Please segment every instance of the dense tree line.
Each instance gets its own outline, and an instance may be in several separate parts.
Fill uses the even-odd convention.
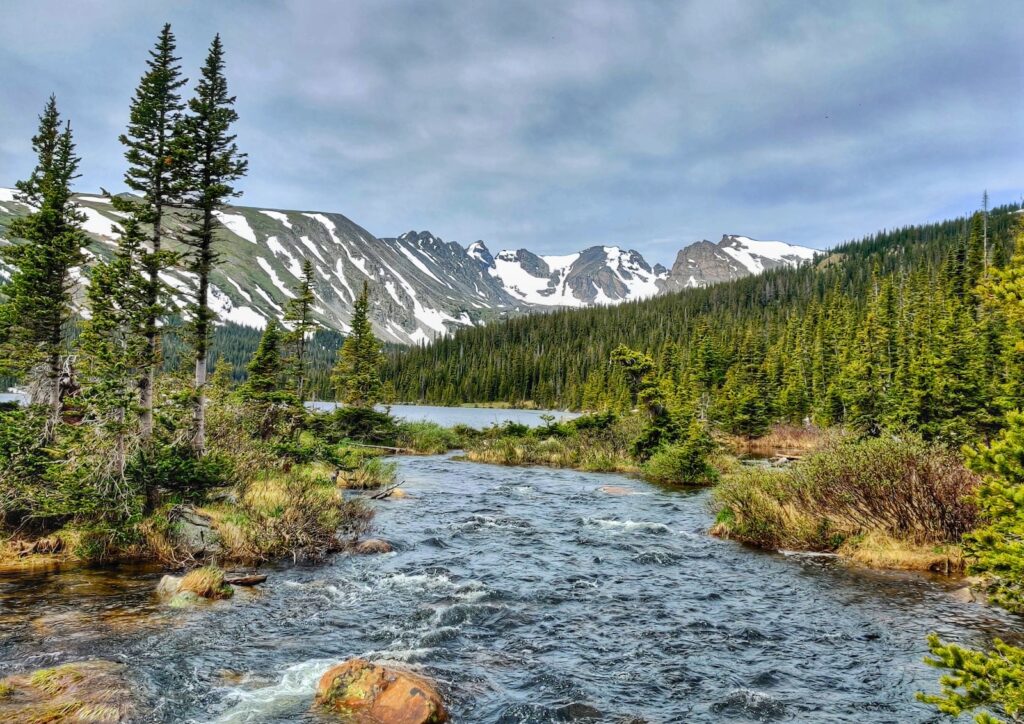
[[[582,409],[627,409],[635,403],[625,371],[610,358],[619,344],[646,352],[657,366],[657,374],[691,402],[698,416],[737,434],[756,436],[776,421],[852,424],[871,432],[883,426],[916,428],[926,436],[961,440],[994,431],[1003,410],[1021,404],[1019,388],[1011,383],[1020,372],[1020,360],[1004,345],[1005,319],[985,299],[984,282],[1009,262],[1018,206],[1008,206],[954,220],[887,231],[841,246],[798,269],[781,269],[704,289],[695,289],[616,306],[537,314],[490,326],[465,329],[424,347],[390,354],[388,372],[398,399],[444,404],[500,401]]]

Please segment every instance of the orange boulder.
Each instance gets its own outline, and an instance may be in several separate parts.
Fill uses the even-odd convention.
[[[429,681],[414,673],[382,666],[362,659],[352,659],[328,669],[321,678],[317,688],[316,703],[360,722],[385,722],[389,724],[441,724],[447,721],[448,716],[441,697]]]

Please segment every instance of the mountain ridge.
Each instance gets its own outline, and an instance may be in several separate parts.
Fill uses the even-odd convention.
[[[342,213],[231,206],[216,212],[221,225],[221,261],[213,272],[210,302],[219,319],[261,329],[270,317],[281,318],[301,274],[302,262],[308,258],[315,268],[317,305],[313,309],[321,325],[347,333],[352,307],[364,280],[372,285],[374,329],[387,342],[418,345],[462,327],[481,325],[507,317],[559,308],[617,304],[693,286],[709,284],[781,265],[795,265],[813,257],[815,250],[774,242],[759,242],[744,236],[726,235],[713,252],[690,254],[686,251],[711,242],[698,242],[680,250],[672,269],[649,264],[638,251],[611,245],[595,245],[567,255],[541,255],[524,248],[492,252],[482,239],[463,246],[426,231],[411,230],[394,237],[377,237]],[[82,226],[94,241],[86,253],[91,259],[109,258],[118,239],[112,227],[121,219],[107,198],[93,194],[75,194],[85,219]],[[187,270],[173,267],[162,274],[171,302],[183,309],[195,280]],[[8,220],[29,211],[11,189],[0,188],[0,238]],[[171,232],[182,221],[172,213]],[[182,251],[173,241],[169,247]]]

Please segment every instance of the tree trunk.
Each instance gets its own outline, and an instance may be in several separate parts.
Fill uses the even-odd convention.
[[[148,443],[152,438],[154,425],[153,420],[154,392],[157,362],[159,358],[159,340],[156,315],[152,312],[156,307],[159,297],[159,262],[155,261],[161,249],[162,231],[162,208],[158,205],[156,209],[152,235],[153,259],[149,265],[149,285],[147,302],[151,310],[146,327],[148,366],[139,381],[140,395],[140,436],[143,443]]]
[[[205,451],[205,386],[207,378],[207,359],[204,351],[201,356],[197,357],[195,371],[195,386],[197,395],[194,418],[195,435],[193,441],[193,449],[199,455],[203,455]]]
[[[142,442],[146,443],[152,439],[153,431],[153,416],[155,369],[151,365],[139,380],[140,396],[140,435]]]

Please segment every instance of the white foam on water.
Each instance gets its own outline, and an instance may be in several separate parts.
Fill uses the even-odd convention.
[[[243,722],[258,722],[278,718],[312,700],[317,682],[324,672],[339,661],[332,659],[313,659],[292,665],[285,669],[279,682],[273,685],[257,689],[231,689],[226,698],[237,703],[213,721],[219,724],[233,724]]]
[[[622,521],[610,519],[583,518],[584,524],[596,526],[605,529],[631,531],[666,532],[670,532],[669,527],[664,524],[655,522],[637,521],[628,520]]]

